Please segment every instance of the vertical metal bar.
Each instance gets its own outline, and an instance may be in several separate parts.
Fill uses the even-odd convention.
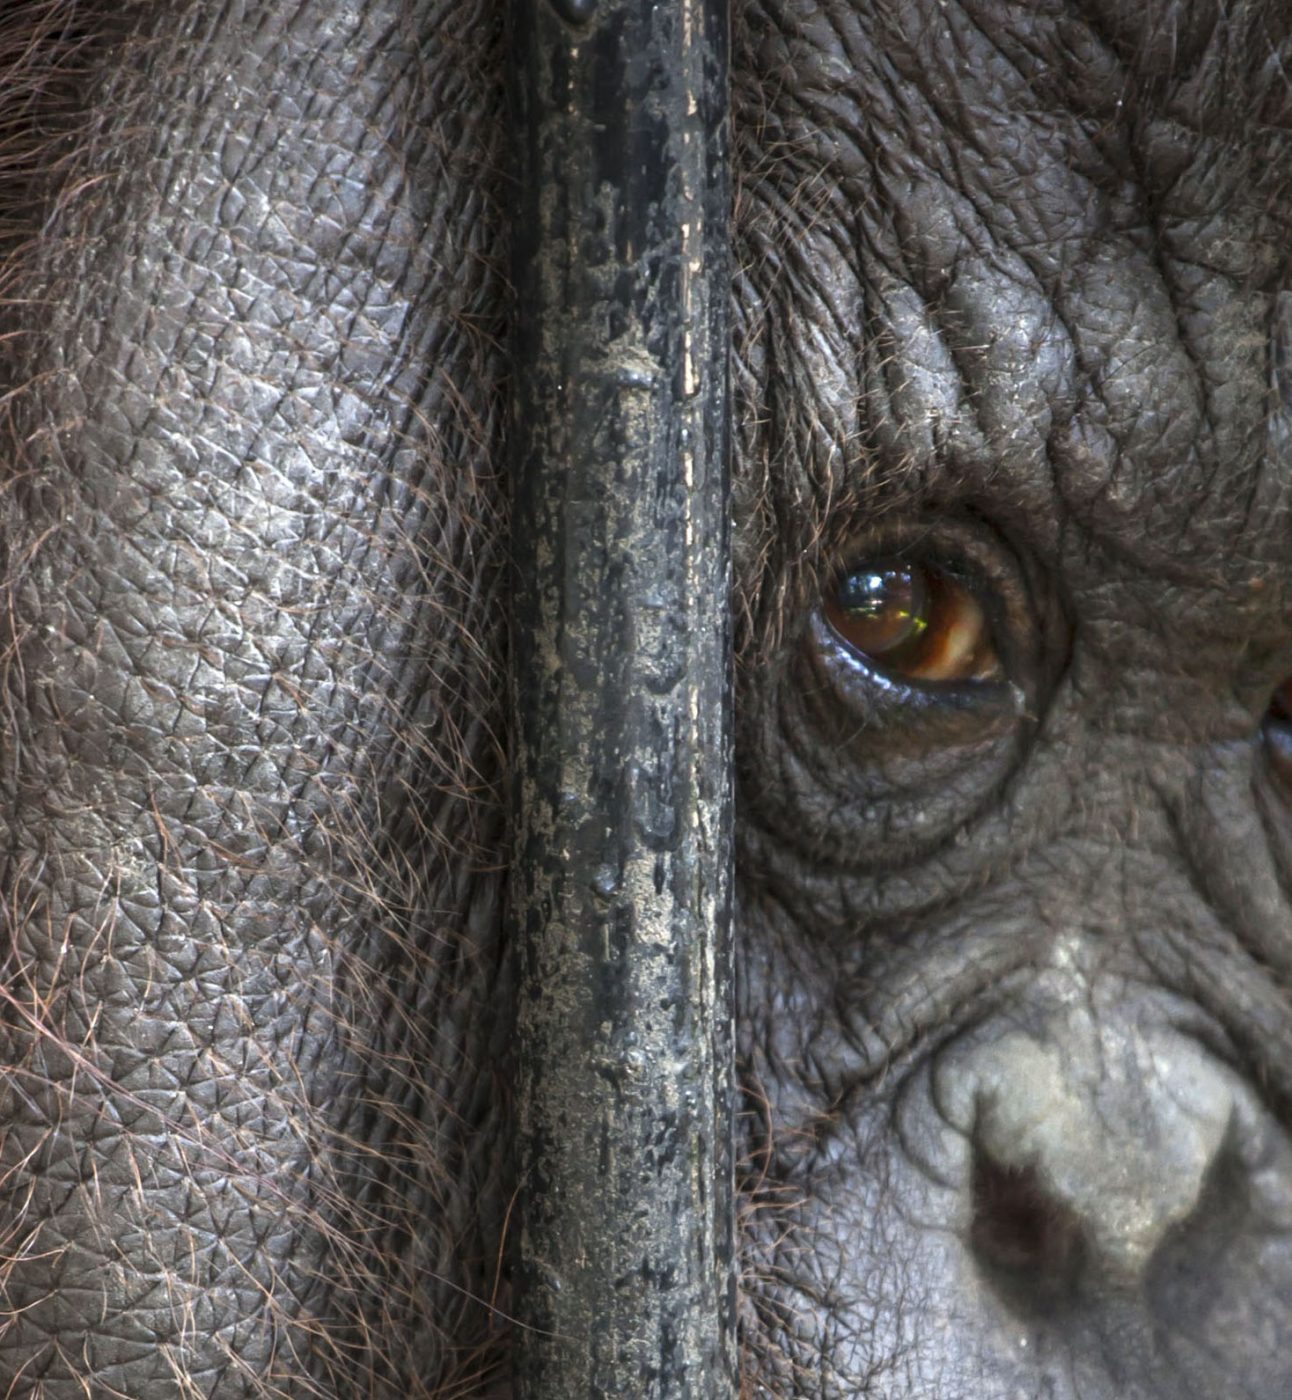
[[[726,360],[729,323],[726,0],[513,0],[517,135],[514,552],[515,853],[512,899],[520,957],[520,1169],[517,1393],[521,1400],[734,1396],[731,1127],[729,494]]]

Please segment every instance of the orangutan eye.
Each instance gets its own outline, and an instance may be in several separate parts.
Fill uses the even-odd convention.
[[[1284,682],[1275,692],[1269,707],[1269,718],[1274,721],[1285,725],[1292,724],[1292,680]]]
[[[1287,680],[1275,691],[1266,713],[1263,728],[1268,749],[1279,772],[1286,781],[1292,782],[1292,680]]]
[[[937,566],[897,560],[865,561],[839,577],[827,593],[823,613],[832,630],[854,652],[895,678],[919,683],[942,682],[994,681],[1004,677],[985,609],[968,584]]]

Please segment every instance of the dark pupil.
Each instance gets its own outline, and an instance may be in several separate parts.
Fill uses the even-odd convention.
[[[860,630],[850,634],[850,639],[872,654],[877,654],[918,636],[927,627],[926,592],[922,571],[899,566],[860,569],[844,577],[839,584],[837,605],[843,621]]]

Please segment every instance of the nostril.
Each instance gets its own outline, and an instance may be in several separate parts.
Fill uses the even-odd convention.
[[[1207,1308],[1208,1294],[1233,1250],[1253,1250],[1260,1231],[1253,1229],[1253,1209],[1250,1171],[1243,1164],[1231,1136],[1219,1152],[1208,1173],[1196,1209],[1166,1235],[1154,1259],[1148,1280],[1150,1294],[1156,1298],[1165,1316],[1187,1305],[1198,1316]]]
[[[1079,1219],[1069,1207],[1048,1197],[1034,1168],[1002,1166],[980,1150],[975,1155],[972,1182],[972,1222],[969,1241],[980,1266],[1000,1292],[1016,1305],[1030,1310],[1050,1306],[1073,1289],[1086,1250]]]

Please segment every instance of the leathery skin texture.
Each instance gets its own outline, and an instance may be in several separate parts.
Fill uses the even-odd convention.
[[[491,1334],[501,1193],[504,1062],[493,1007],[507,1002],[498,944],[500,619],[494,580],[505,546],[498,514],[499,220],[479,169],[495,165],[498,16],[449,6],[235,3],[115,7],[90,101],[97,112],[58,183],[67,203],[14,288],[17,462],[6,478],[3,798],[7,937],[0,1162],[5,1264],[0,1393],[51,1397],[474,1394]]]
[[[739,913],[744,1395],[899,1400],[1276,1400],[1292,1391],[1292,918],[1292,723],[1278,690],[1292,673],[1289,405],[1292,12],[1279,0],[759,0],[735,7]],[[0,129],[28,142],[0,172],[4,588],[1,777],[6,975],[0,1019],[0,1392],[23,1397],[506,1396],[509,1016],[501,917],[503,443],[506,315],[502,10],[391,1],[38,3],[21,12],[37,43],[0,35]],[[902,565],[975,598],[992,669],[928,682],[846,640],[825,614],[841,583]]]

